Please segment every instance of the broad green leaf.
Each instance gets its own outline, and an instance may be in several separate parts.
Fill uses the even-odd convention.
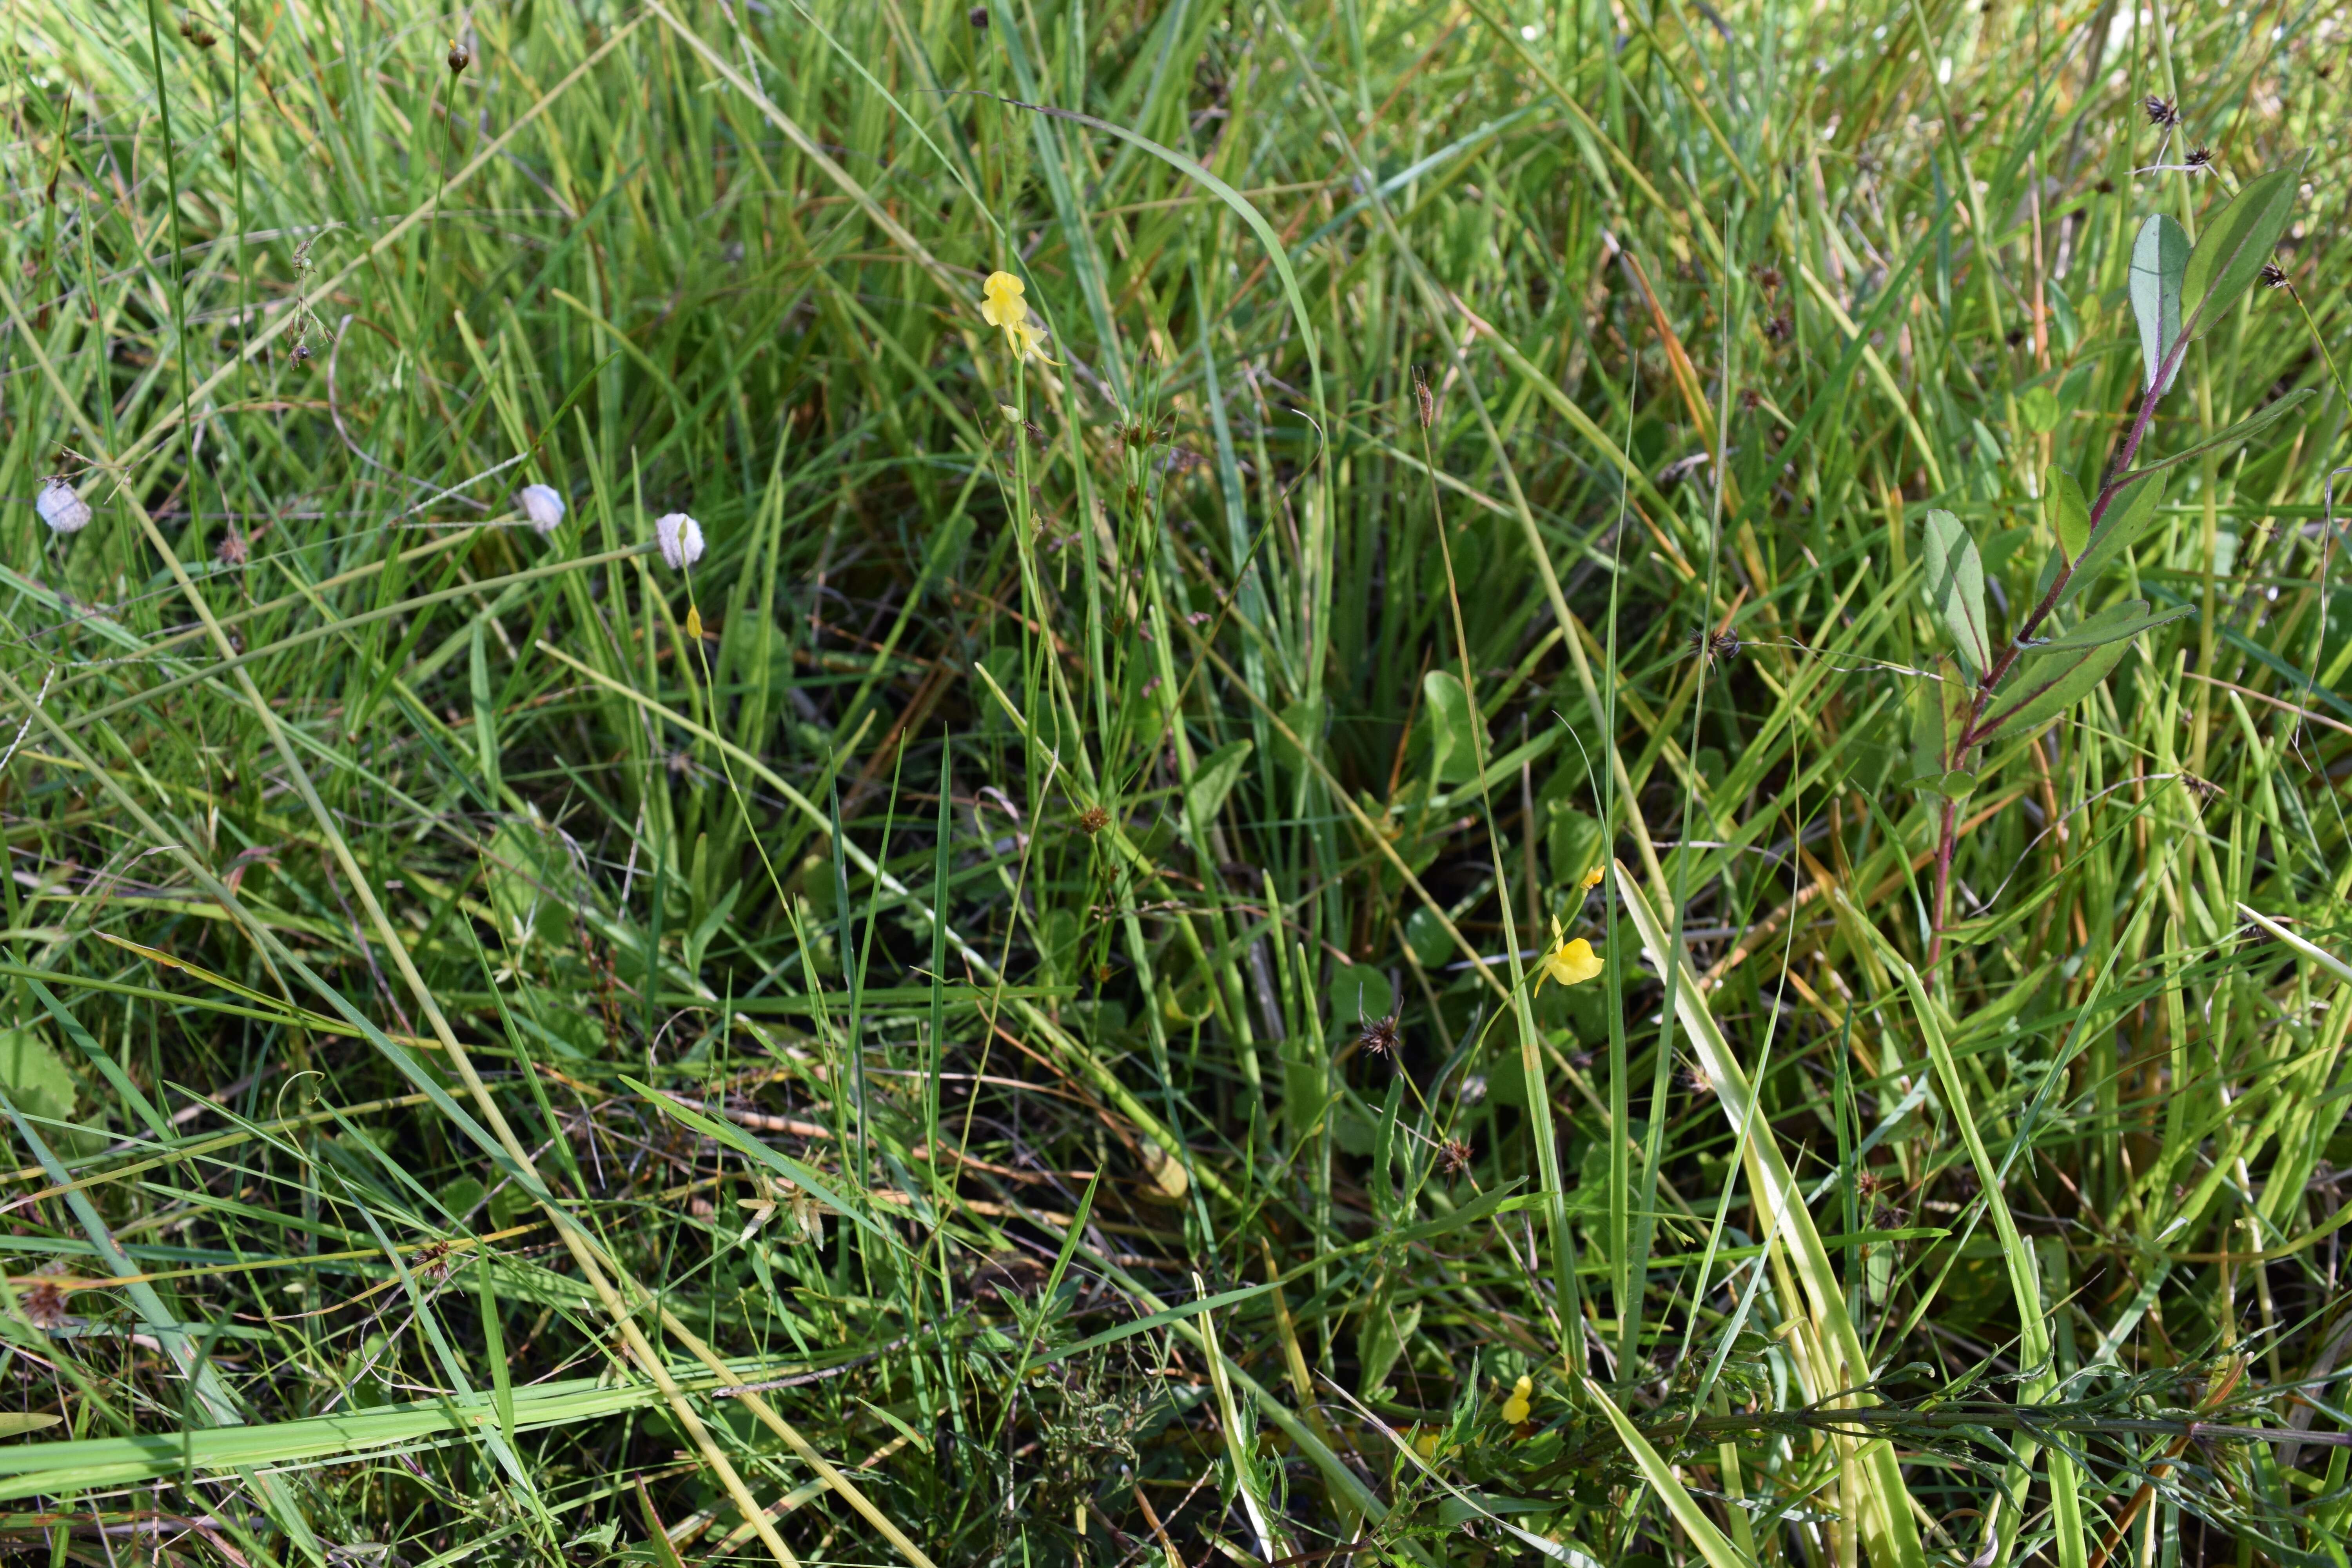
[[[1944,688],[1952,682],[1948,679],[1919,679],[1913,684],[1909,700],[1911,710],[1910,754],[1901,781],[1906,785],[1935,786],[1948,768],[1950,752],[1948,724],[1949,700]]]
[[[2051,520],[2062,549],[2070,562],[2079,560],[2090,542],[2091,530],[2088,504],[2079,483],[2064,469],[2053,466],[2045,475],[2045,494]]]
[[[2063,410],[2057,395],[2048,385],[2032,387],[2020,395],[2018,400],[2019,415],[2029,431],[2038,434],[2046,433],[2055,428],[2062,416]]]
[[[1386,974],[1370,963],[1339,965],[1335,970],[1328,992],[1331,1017],[1335,1030],[1354,1030],[1361,1021],[1380,1019],[1394,1012],[1393,992]]]
[[[2160,472],[2132,482],[2109,503],[2109,508],[2078,562],[2058,602],[2062,605],[2081,593],[2133,547],[2154,518],[2163,497],[2164,482]]]
[[[2247,183],[2219,215],[2208,223],[2182,273],[2180,301],[2191,338],[2211,330],[2252,282],[2271,258],[2294,213],[2305,157],[2300,155],[2292,163],[2271,171]]]
[[[1604,837],[1599,822],[1565,800],[1554,800],[1545,804],[1549,816],[1546,831],[1551,882],[1558,888],[1575,887],[1589,873],[1598,872],[1605,866]]]
[[[2172,217],[2157,213],[2144,222],[2134,243],[2129,273],[2130,296],[2138,328],[2144,363],[2143,388],[2153,387],[2165,358],[2180,337],[2183,278],[2190,254],[2186,233]],[[2180,368],[2177,360],[2161,390],[2168,392]]]
[[[1975,776],[1972,772],[1963,769],[1956,769],[1946,773],[1932,784],[1936,792],[1948,799],[1955,801],[1964,800],[1974,791]]]
[[[2129,642],[2115,641],[2090,647],[2064,649],[2032,655],[2021,659],[1987,710],[1976,732],[1979,741],[2005,727],[2029,729],[2063,713],[2093,690],[2130,647]]]
[[[22,1026],[0,1031],[0,1086],[16,1107],[28,1116],[62,1121],[73,1116],[77,1096],[76,1082],[56,1052],[37,1032]]]
[[[16,1444],[0,1447],[0,1499],[138,1484],[156,1478],[231,1473],[253,1466],[310,1465],[483,1428],[499,1419],[488,1392],[458,1392],[418,1402],[338,1411],[325,1416],[139,1436]],[[525,1432],[564,1429],[630,1411],[662,1407],[666,1395],[652,1380],[627,1371],[514,1388],[515,1425]],[[737,1377],[749,1381],[805,1369],[805,1361],[774,1355],[730,1362]],[[708,1373],[698,1363],[672,1365],[671,1377],[692,1391],[711,1386]]]
[[[1194,830],[1205,833],[1224,805],[1254,746],[1252,741],[1243,738],[1218,748],[1198,761],[1185,795],[1186,807]]]
[[[582,899],[573,865],[562,840],[546,825],[535,819],[518,816],[508,817],[492,836],[483,853],[491,905],[505,940],[521,946],[536,940],[559,948],[569,941],[573,912]]]
[[[1440,785],[1465,783],[1477,778],[1477,749],[1474,727],[1477,721],[1471,701],[1459,679],[1447,670],[1432,669],[1423,677],[1434,777]]]
[[[1984,606],[1984,581],[1980,558],[1974,542],[1954,513],[1937,508],[1926,514],[1925,561],[1930,597],[1952,635],[1960,654],[1973,673],[1990,669],[1991,654]]]
[[[2218,449],[2237,445],[2317,395],[2315,388],[2304,387],[2282,396],[2253,414],[2201,442],[2134,469],[2126,479],[2134,480],[2140,476],[2158,472]]]
[[[2146,600],[2127,600],[2097,612],[2074,629],[2058,635],[2040,645],[2041,652],[2093,647],[2129,638],[2193,613],[2191,605],[2150,614]]]

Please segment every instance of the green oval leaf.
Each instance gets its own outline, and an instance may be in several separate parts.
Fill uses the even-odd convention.
[[[2160,473],[2144,472],[2144,477],[2132,480],[2113,500],[2079,560],[2058,603],[2063,606],[2094,583],[2132,547],[2154,519],[2163,496],[2164,482]]]
[[[2041,646],[2041,652],[2094,647],[2113,642],[2123,641],[2193,613],[2191,605],[2151,614],[2145,600],[2126,600],[2096,613],[2071,631],[2055,636]]]
[[[2051,520],[2061,547],[2069,561],[2079,560],[2090,543],[2091,531],[2089,507],[2080,485],[2071,474],[2054,466],[2045,475],[2045,494]]]
[[[1218,748],[1196,763],[1192,782],[1184,792],[1187,810],[1194,829],[1204,833],[1215,819],[1238,780],[1243,766],[1254,748],[1252,741],[1243,738]]]
[[[2271,257],[2293,214],[2305,157],[2297,157],[2292,163],[2271,171],[2247,183],[2206,228],[2182,271],[2180,303],[2186,313],[2186,331],[2191,339],[2210,330],[2253,281]]]
[[[1423,677],[1423,696],[1428,708],[1433,775],[1440,785],[1465,783],[1476,778],[1478,752],[1474,727],[1477,721],[1468,695],[1458,678],[1449,671],[1432,669]]]
[[[2115,641],[2095,647],[2040,652],[2021,659],[1974,732],[1979,742],[1999,730],[2012,726],[2028,730],[2065,712],[2097,687],[2131,645],[2126,641]]]
[[[2129,292],[2138,327],[2144,362],[2143,387],[2153,387],[2165,358],[2180,336],[2183,280],[2190,252],[2186,232],[2169,216],[2158,213],[2145,220],[2134,243],[2129,273]],[[2161,390],[2168,392],[2179,371],[2177,360]]]
[[[1975,542],[1952,512],[1938,508],[1927,513],[1925,558],[1929,595],[1971,671],[1981,673],[1990,668],[1990,650],[1984,607],[1984,585],[1981,562]]]

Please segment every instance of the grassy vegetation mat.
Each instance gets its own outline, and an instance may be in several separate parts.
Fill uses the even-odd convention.
[[[2348,1568],[2352,1017],[2352,587],[2345,584],[2348,23],[2334,7],[1510,0],[521,0],[445,12],[407,0],[53,0],[7,10],[0,274],[0,1550],[52,1565],[940,1564],[2331,1565]]]

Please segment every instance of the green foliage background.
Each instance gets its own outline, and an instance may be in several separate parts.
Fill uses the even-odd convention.
[[[2342,1242],[2352,643],[2329,481],[2344,451],[2346,18],[2331,7],[1342,0],[529,0],[448,14],[404,0],[66,4],[9,10],[0,406],[0,740],[9,1182],[0,1535],[51,1563],[550,1562],[2096,1563],[2345,1563]],[[2150,212],[2196,236],[2235,188],[2307,153],[2280,268],[2192,347],[2143,451],[2177,454],[2297,390],[2316,393],[2245,443],[2180,464],[2146,529],[2080,604],[2189,611],[2136,637],[2104,685],[1953,782],[1952,922],[1929,963],[1948,637],[1922,566],[1931,507],[1975,541],[1997,648],[2039,595],[2053,468],[2095,494],[2140,403],[2130,247]],[[1020,365],[978,308],[992,270],[1021,276],[1050,359]],[[654,546],[665,513],[696,517],[709,550],[680,573]],[[68,536],[36,515],[53,476],[95,512]],[[566,498],[555,531],[524,525],[523,483]],[[1537,986],[1580,939],[1602,973]]]

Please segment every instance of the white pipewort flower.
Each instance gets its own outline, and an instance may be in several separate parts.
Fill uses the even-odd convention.
[[[704,541],[700,526],[690,515],[674,511],[657,519],[655,526],[658,547],[667,564],[673,570],[682,570],[699,560],[704,552]]]
[[[531,484],[518,493],[517,500],[530,526],[541,535],[552,532],[562,521],[566,512],[566,504],[562,495],[551,487],[543,484]]]
[[[45,482],[37,498],[37,510],[43,521],[58,534],[68,534],[79,531],[92,521],[92,510],[69,482],[62,477],[52,477]]]

